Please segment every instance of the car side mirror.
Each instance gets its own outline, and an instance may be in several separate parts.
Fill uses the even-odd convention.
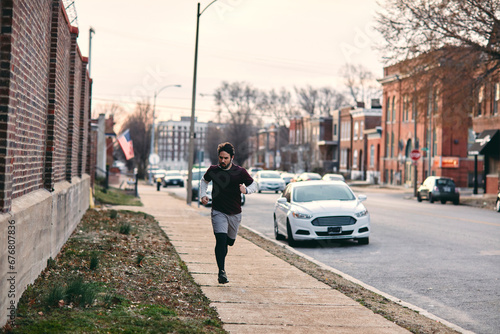
[[[285,204],[287,203],[287,199],[285,197],[282,197],[278,198],[277,202],[281,204]]]
[[[358,196],[358,200],[361,202],[365,201],[366,199],[367,201],[367,196],[362,194],[361,194],[359,195]]]

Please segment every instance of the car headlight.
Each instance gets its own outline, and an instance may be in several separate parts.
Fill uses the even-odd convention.
[[[295,218],[304,219],[308,219],[313,217],[311,216],[313,215],[304,213],[292,211],[292,216]]]
[[[367,215],[368,213],[367,209],[364,209],[355,213],[355,216],[359,218]]]

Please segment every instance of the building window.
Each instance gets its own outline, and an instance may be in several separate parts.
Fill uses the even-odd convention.
[[[364,121],[362,121],[360,122],[359,135],[359,139],[363,140],[361,139],[363,139],[363,135]]]
[[[482,109],[483,109],[484,91],[484,86],[481,86],[478,93],[478,99],[477,112],[477,116],[481,116],[483,111]]]
[[[394,132],[392,132],[391,135],[391,152],[390,157],[394,157]]]
[[[375,149],[373,143],[370,147],[370,167],[374,167],[374,163],[375,159],[374,160],[375,153]]]
[[[386,103],[386,122],[389,122],[390,120],[390,97],[388,97]]]
[[[333,135],[335,135],[336,137],[337,133],[337,124],[334,124],[333,129]]]
[[[353,168],[357,168],[358,164],[357,162],[358,156],[358,152],[359,151],[355,150],[353,152]]]
[[[385,157],[389,157],[389,142],[390,140],[389,135],[390,134],[386,133],[385,150]]]
[[[495,83],[494,86],[493,103],[493,107],[492,109],[493,115],[497,115],[498,113],[498,105],[500,102],[500,83]]]
[[[358,139],[359,123],[356,121],[354,124],[354,140],[357,140]]]
[[[395,95],[392,99],[392,121],[395,122],[396,120],[396,115],[395,100]]]

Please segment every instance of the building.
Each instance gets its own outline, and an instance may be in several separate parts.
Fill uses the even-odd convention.
[[[159,167],[168,170],[186,170],[188,167],[189,147],[190,127],[191,117],[181,117],[181,121],[173,121],[173,120],[158,122],[155,144],[155,150],[160,158]],[[210,163],[205,157],[204,150],[208,123],[198,122],[195,117],[195,164],[201,161],[203,165],[209,165]]]
[[[372,148],[368,146],[366,132],[377,128],[381,123],[381,107],[378,99],[373,99],[371,108],[365,108],[364,102],[358,102],[356,107],[348,107],[338,110],[340,129],[340,140],[339,144],[340,150],[340,155],[339,172],[343,174],[347,179],[360,180],[367,180],[367,175],[368,150]],[[370,138],[376,138],[377,134],[375,133]],[[373,146],[374,154],[377,146]],[[372,142],[371,145],[376,145],[376,142]]]
[[[402,63],[384,68],[384,77],[378,81],[383,85],[383,98],[384,104],[382,112],[382,130],[381,162],[380,169],[382,182],[387,184],[408,185],[421,183],[429,175],[452,177],[460,188],[468,186],[473,178],[474,159],[467,155],[469,127],[467,120],[467,111],[464,106],[453,103],[450,92],[454,88],[446,86],[454,84],[434,79],[433,72],[436,67],[427,66],[419,75],[410,73],[412,67]],[[414,166],[409,155],[414,148],[420,150],[422,157],[416,162],[416,176]]]

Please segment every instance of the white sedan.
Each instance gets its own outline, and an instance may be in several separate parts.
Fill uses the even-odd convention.
[[[341,181],[310,181],[304,182],[290,183],[275,204],[274,215],[274,230],[276,239],[280,240],[286,237],[290,246],[296,245],[297,241],[335,239],[355,239],[360,244],[368,244],[370,232],[370,217],[368,211],[362,203],[367,198],[364,194],[356,197],[348,185]]]

